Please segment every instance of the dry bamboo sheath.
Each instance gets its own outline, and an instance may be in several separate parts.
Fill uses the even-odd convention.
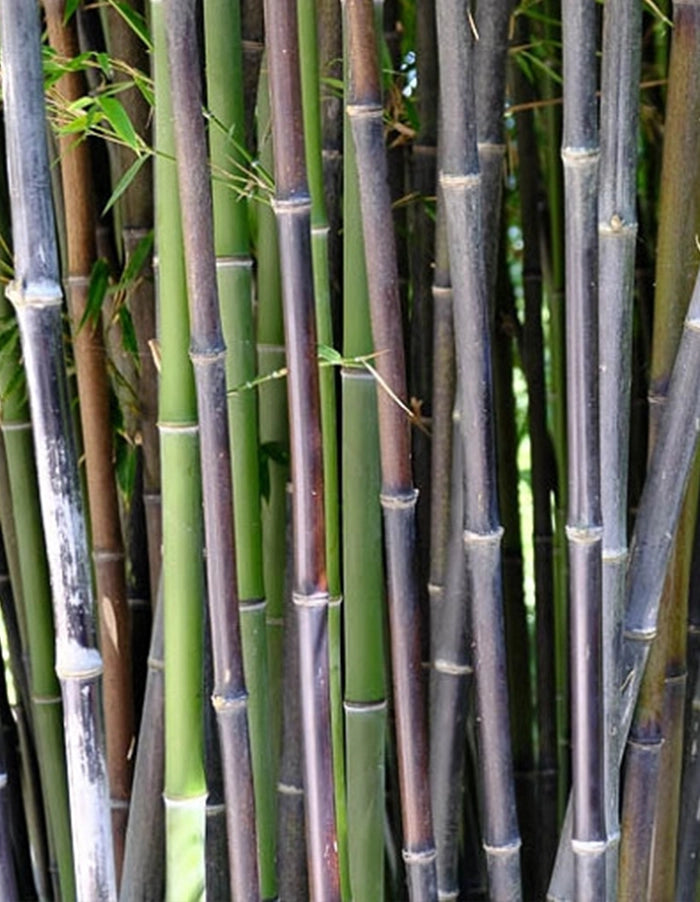
[[[74,848],[81,851],[75,858],[77,899],[89,902],[117,899],[100,702],[101,657],[95,645],[91,575],[65,366],[63,357],[62,302],[45,134],[45,119],[38,11],[35,4],[20,0],[8,0],[0,7],[3,59],[3,99],[8,138],[7,154],[12,205],[15,277],[7,292],[17,311],[25,361],[36,444],[43,451],[37,458],[38,479],[53,592],[57,640],[56,667],[62,686]]]

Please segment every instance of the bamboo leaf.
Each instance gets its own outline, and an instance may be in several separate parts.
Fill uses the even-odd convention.
[[[139,276],[144,265],[148,259],[152,250],[154,238],[153,229],[139,241],[131,255],[125,267],[119,282],[119,288],[125,287]]]
[[[127,305],[123,304],[118,307],[118,315],[122,333],[122,345],[125,351],[138,359],[138,345],[132,317]]]
[[[95,262],[92,268],[88,290],[88,297],[86,306],[78,327],[79,332],[87,322],[97,323],[108,288],[110,274],[109,267],[106,260],[99,258]]]
[[[134,32],[151,51],[153,48],[150,33],[144,17],[140,14],[131,6],[119,0],[110,0],[110,4],[124,19]]]
[[[95,100],[117,137],[138,154],[140,150],[140,144],[138,136],[125,109],[121,102],[111,95],[98,95]]]
[[[122,494],[127,501],[132,497],[136,481],[137,465],[137,448],[121,434],[117,434],[115,444],[115,471],[117,483]]]
[[[117,184],[102,213],[106,214],[128,188],[148,158],[146,155],[138,157],[130,167],[126,171]]]

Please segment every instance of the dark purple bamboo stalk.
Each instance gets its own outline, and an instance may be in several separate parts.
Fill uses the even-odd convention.
[[[601,120],[600,194],[599,199],[599,293],[604,300],[599,325],[600,399],[601,511],[603,526],[602,566],[603,570],[603,650],[605,781],[608,898],[614,898],[617,886],[619,834],[619,752],[618,747],[621,630],[624,611],[624,583],[627,560],[627,492],[629,447],[632,335],[632,308],[637,230],[636,211],[636,152],[641,54],[641,6],[633,0],[609,0],[604,9]]]
[[[416,492],[412,483],[410,460],[410,425],[405,412],[385,390],[378,390],[380,453],[382,479],[381,500],[384,516],[390,637],[404,849],[409,895],[412,900],[430,899],[436,896],[435,851],[432,830],[428,774],[428,742],[421,663],[420,610],[414,570]],[[347,110],[356,151],[373,339],[378,354],[376,367],[381,379],[405,405],[407,398],[396,253],[383,133],[381,90],[376,54],[372,0],[346,0],[350,85]]]
[[[562,150],[565,184],[566,232],[567,361],[569,505],[567,523],[570,575],[569,579],[571,639],[572,754],[574,806],[573,845],[575,860],[575,897],[605,899],[605,813],[603,771],[603,739],[604,735],[601,632],[602,618],[602,525],[600,505],[600,471],[598,419],[597,202],[598,146],[596,96],[596,6],[594,0],[578,3],[568,0],[562,5],[565,102]]]
[[[275,213],[277,220],[281,262],[288,377],[293,498],[294,583],[293,598],[296,611],[299,642],[301,709],[304,750],[304,777],[306,816],[306,837],[311,900],[332,900],[340,897],[333,786],[330,717],[328,639],[328,587],[326,578],[321,435],[310,233],[310,198],[306,176],[295,0],[274,3],[266,0],[265,7],[273,144],[275,159]]]
[[[182,214],[191,335],[190,353],[195,373],[200,430],[208,592],[211,623],[214,678],[212,698],[219,729],[226,801],[231,890],[233,898],[252,899],[259,898],[254,800],[247,720],[247,693],[245,687],[239,627],[225,372],[225,348],[221,332],[213,236],[212,203],[204,121],[202,110],[195,4],[186,0],[170,0],[166,5],[166,31],[171,78],[178,179]]]
[[[498,522],[491,370],[491,354],[481,200],[481,181],[476,138],[473,47],[466,3],[444,0],[437,5],[438,42],[440,49],[441,150],[440,181],[445,198],[451,279],[453,287],[458,396],[460,401],[465,483],[463,534],[474,658],[479,756],[479,779],[482,790],[482,836],[489,873],[489,890],[493,899],[512,899],[520,896],[520,840],[516,815],[508,711],[508,698],[500,565],[501,528]]]

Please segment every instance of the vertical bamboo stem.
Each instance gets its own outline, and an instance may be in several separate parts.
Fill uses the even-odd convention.
[[[155,143],[156,257],[161,368],[158,412],[162,476],[163,538],[163,663],[168,676],[164,688],[164,799],[166,840],[165,899],[174,902],[181,896],[199,898],[205,888],[205,818],[206,788],[204,771],[203,702],[203,584],[201,491],[195,387],[188,352],[189,334],[180,209],[174,160],[173,120],[165,39],[164,10],[162,0],[155,0],[150,6],[156,100]]]
[[[15,280],[8,288],[8,296],[16,307],[25,359],[35,434],[40,495],[54,599],[54,613],[57,637],[56,668],[62,686],[74,848],[81,851],[75,858],[77,899],[83,900],[112,900],[117,898],[99,693],[103,662],[95,645],[91,577],[62,344],[61,295],[49,183],[49,166],[46,152],[39,24],[35,5],[8,1],[2,4],[3,90],[8,145],[7,149],[15,252]]]
[[[307,847],[310,897],[319,900],[339,899],[340,885],[333,791],[328,643],[328,586],[326,574],[323,470],[310,230],[311,203],[306,180],[297,23],[295,3],[264,3],[269,52],[269,81],[275,161],[275,213],[277,220],[283,283],[283,301],[288,373],[288,403],[290,415],[294,540],[294,597],[299,635],[300,677],[303,733]]]
[[[407,402],[397,264],[383,135],[381,94],[374,28],[374,12],[371,0],[346,0],[350,84],[347,109],[357,156],[363,233],[374,346],[380,353],[375,364],[381,379],[393,391],[394,399],[385,391],[378,392],[380,452],[382,480],[381,497],[384,519],[388,582],[388,604],[404,849],[409,895],[413,900],[434,898],[436,891],[435,855],[428,781],[428,741],[424,704],[424,683],[421,668],[420,609],[416,582],[412,571],[414,555],[416,494],[411,477],[409,421],[394,398]]]
[[[498,899],[520,896],[520,843],[515,804],[510,737],[500,565],[501,528],[498,521],[492,395],[487,276],[481,202],[481,179],[477,149],[474,98],[474,56],[466,6],[459,2],[439,2],[437,8],[443,140],[440,179],[445,198],[454,308],[458,396],[460,401],[465,485],[463,535],[474,659],[480,777],[483,794],[482,840],[486,853],[491,897]]]
[[[194,368],[200,426],[205,537],[207,552],[207,575],[215,685],[211,699],[217,714],[223,767],[232,897],[254,899],[259,896],[254,799],[247,716],[248,703],[244,677],[238,614],[230,452],[226,410],[225,347],[222,336],[216,279],[212,203],[200,85],[195,5],[187,0],[168,0],[166,7],[166,38],[170,70],[179,194],[181,204],[191,337],[190,354]]]

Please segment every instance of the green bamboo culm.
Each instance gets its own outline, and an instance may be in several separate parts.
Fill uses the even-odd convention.
[[[415,902],[436,897],[435,847],[433,837],[428,774],[428,739],[421,657],[419,598],[413,568],[415,545],[415,512],[417,495],[413,486],[410,462],[410,427],[405,407],[407,399],[397,265],[383,132],[381,91],[374,27],[374,10],[371,0],[346,0],[347,46],[350,74],[347,108],[356,154],[359,183],[361,214],[374,348],[381,351],[375,363],[380,378],[393,394],[392,398],[386,390],[378,391],[378,414],[382,484],[380,498],[383,511],[388,581],[388,606],[403,833],[403,853],[409,896]]]
[[[343,565],[345,661],[345,714],[348,812],[348,852],[352,898],[382,898],[384,891],[384,811],[386,730],[387,714],[384,651],[384,572],[382,556],[381,483],[377,413],[377,386],[371,372],[346,365],[341,371],[342,429],[342,461]],[[343,350],[345,358],[369,354],[373,351],[363,240],[360,224],[360,204],[354,146],[347,121],[343,136]]]
[[[248,698],[245,684],[239,622],[234,531],[233,494],[227,409],[225,355],[217,288],[212,201],[200,83],[195,3],[188,0],[167,0],[165,11],[167,53],[171,80],[172,103],[190,325],[190,355],[194,369],[198,411],[205,535],[207,583],[214,677],[212,701],[216,714],[223,770],[231,891],[233,898],[258,899],[259,895],[254,791],[248,725]]]
[[[256,367],[253,325],[252,269],[247,203],[226,181],[227,175],[234,184],[246,167],[244,98],[242,77],[243,63],[240,14],[237,4],[211,1],[204,8],[208,108],[213,118],[208,135],[213,169],[212,191],[217,277],[224,339],[229,350],[226,359],[227,386],[231,389],[255,379]],[[249,693],[250,739],[254,781],[260,887],[263,898],[272,899],[277,895],[275,864],[274,761],[271,733],[266,624],[267,608],[264,585],[258,437],[258,404],[255,390],[231,391],[228,406],[234,498],[234,515],[241,629],[246,683]]]
[[[7,154],[12,211],[16,277],[6,291],[17,312],[28,383],[36,446],[43,451],[37,458],[39,490],[53,592],[56,633],[56,669],[62,688],[73,847],[81,852],[75,859],[76,897],[80,900],[116,900],[116,886],[100,694],[102,660],[96,647],[90,563],[80,489],[77,457],[63,352],[62,303],[45,136],[45,120],[38,12],[34,5],[7,0],[0,11],[3,58],[3,92],[7,130]]]
[[[154,45],[154,71],[156,98],[155,171],[157,274],[161,370],[159,401],[159,420],[163,522],[163,595],[165,687],[165,764],[164,787],[166,843],[166,900],[173,902],[180,898],[201,899],[205,892],[205,818],[206,786],[204,772],[203,700],[203,588],[201,491],[198,430],[194,379],[188,354],[189,325],[174,151],[168,68],[165,43],[163,2],[156,0],[151,5],[151,23]]]
[[[272,378],[259,384],[258,401],[261,472],[265,476],[261,515],[262,522],[264,583],[267,602],[267,625],[270,709],[274,761],[279,759],[283,702],[283,631],[285,613],[284,580],[285,576],[286,488],[289,477],[289,430],[285,381]],[[263,188],[257,202],[256,271],[257,305],[257,364],[260,377],[280,372],[286,364],[278,243],[275,217],[267,190]],[[267,61],[263,60],[258,91],[257,112],[260,162],[267,173],[273,170],[273,155]]]

